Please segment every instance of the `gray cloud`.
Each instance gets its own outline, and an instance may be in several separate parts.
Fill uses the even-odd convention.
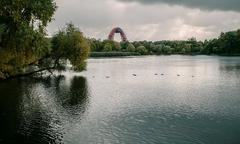
[[[240,11],[240,0],[120,0],[118,1],[127,2],[137,2],[145,4],[151,4],[162,3],[170,5],[179,5],[191,8],[198,8],[204,10],[215,10],[232,11]]]
[[[64,26],[66,22],[72,22],[81,29],[87,37],[91,37],[103,39],[107,38],[108,34],[112,28],[118,26],[123,28],[130,41],[139,40],[148,40],[179,39],[186,39],[193,36],[201,40],[217,37],[222,32],[239,29],[240,13],[237,11],[208,11],[200,9],[194,9],[176,5],[175,4],[167,5],[162,3],[156,4],[144,4],[137,2],[123,2],[123,0],[56,0],[58,7],[54,17],[55,19],[48,27],[48,33],[51,35],[55,33],[60,28]],[[119,34],[115,37],[120,40]],[[173,1],[175,0],[168,0]]]

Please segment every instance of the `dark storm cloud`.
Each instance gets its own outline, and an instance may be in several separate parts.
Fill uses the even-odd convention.
[[[204,10],[215,10],[232,11],[236,11],[240,12],[240,0],[120,0],[118,1],[127,2],[139,2],[145,4],[149,4],[164,3],[170,5],[179,5],[191,8],[198,8]]]

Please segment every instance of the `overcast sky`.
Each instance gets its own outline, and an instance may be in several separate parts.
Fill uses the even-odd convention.
[[[191,37],[195,37],[199,40],[210,39],[218,36],[223,30],[223,32],[240,29],[240,0],[56,0],[58,8],[55,14],[53,22],[50,23],[47,29],[50,35],[54,34],[60,28],[64,26],[66,22],[72,22],[88,37],[93,37],[97,39],[106,39],[112,28],[118,26],[122,28],[130,41],[141,40],[150,40],[154,41],[159,40],[183,40]],[[119,40],[120,35],[116,35],[116,39]]]

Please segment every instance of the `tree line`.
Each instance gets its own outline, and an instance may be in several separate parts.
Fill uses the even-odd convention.
[[[90,45],[92,53],[93,52],[128,52],[137,53],[140,55],[159,55],[182,54],[186,54],[191,55],[204,54],[209,55],[213,54],[222,55],[229,55],[240,54],[240,28],[239,30],[227,32],[225,33],[222,32],[218,38],[202,41],[197,41],[194,37],[187,40],[177,40],[169,41],[171,40],[153,41],[145,41],[123,42],[119,42],[108,40],[98,40],[93,38],[89,38]]]

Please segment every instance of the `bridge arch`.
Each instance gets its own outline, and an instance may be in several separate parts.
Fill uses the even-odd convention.
[[[115,33],[120,33],[120,34],[122,41],[126,42],[127,40],[126,34],[124,32],[120,27],[116,27],[112,29],[108,36],[109,41],[110,40],[114,40],[114,37]]]

